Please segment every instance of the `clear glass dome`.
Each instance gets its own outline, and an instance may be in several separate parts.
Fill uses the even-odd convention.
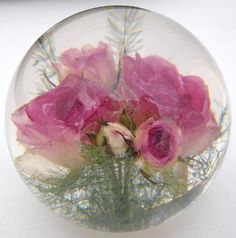
[[[193,35],[175,22],[157,13],[138,8],[121,6],[110,6],[90,10],[73,15],[52,27],[35,42],[23,59],[12,82],[8,97],[7,128],[8,142],[12,158],[17,169],[28,186],[44,203],[60,215],[77,223],[93,229],[120,232],[138,230],[156,225],[177,214],[192,202],[206,188],[223,159],[228,141],[230,125],[230,115],[228,97],[222,76],[215,62],[209,53]]]

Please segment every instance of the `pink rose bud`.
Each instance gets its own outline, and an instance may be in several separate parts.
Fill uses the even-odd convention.
[[[110,147],[113,153],[113,154],[118,155],[124,154],[127,151],[128,147],[127,141],[132,140],[134,137],[130,130],[120,123],[114,123],[110,122],[106,125],[102,126],[99,131],[97,135],[97,145],[101,145],[106,141],[107,143]]]
[[[175,124],[175,123],[169,120],[162,119],[155,121],[152,119],[150,119],[145,122],[137,129],[135,134],[136,136],[134,140],[135,150],[140,153],[140,157],[146,162],[152,166],[156,168],[161,168],[166,167],[173,164],[177,159],[181,151],[180,143],[181,137],[181,131]]]

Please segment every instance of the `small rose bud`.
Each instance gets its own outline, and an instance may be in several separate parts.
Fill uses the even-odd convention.
[[[101,126],[96,139],[97,145],[102,145],[106,140],[106,143],[110,146],[112,151],[115,155],[119,155],[124,153],[127,151],[128,147],[127,141],[134,139],[134,135],[125,126],[120,123],[114,123],[110,122],[105,125]]]
[[[134,142],[135,149],[142,157],[145,162],[152,166],[156,168],[164,168],[169,167],[175,163],[178,157],[181,150],[181,143],[180,145],[181,137],[181,132],[180,130],[173,121],[161,119],[156,121],[151,118],[138,127],[135,133],[136,136]]]

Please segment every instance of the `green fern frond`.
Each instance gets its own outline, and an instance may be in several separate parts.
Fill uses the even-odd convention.
[[[40,82],[38,83],[37,87],[39,94],[45,93],[46,92],[56,87],[60,82],[60,78],[58,74],[57,70],[55,66],[57,58],[56,59],[55,50],[53,44],[52,37],[48,34],[46,34],[39,38],[37,42],[36,43],[36,49],[32,57],[33,63],[32,63],[36,70],[40,78]]]
[[[176,183],[174,187],[172,182],[168,183],[160,175],[157,179],[157,184],[150,183],[140,172],[136,165],[131,152],[128,152],[121,157],[111,155],[109,148],[90,145],[83,145],[80,150],[88,163],[76,170],[71,170],[69,173],[64,171],[51,171],[51,177],[45,178],[39,175],[31,176],[24,176],[26,181],[38,195],[43,202],[60,214],[72,220],[77,223],[84,224],[95,229],[100,229],[114,231],[128,231],[147,227],[151,221],[153,215],[157,206],[173,200],[181,186]],[[171,179],[171,175],[166,174],[165,177]]]
[[[128,55],[133,56],[143,47],[141,35],[142,32],[141,27],[141,23],[143,18],[143,14],[138,9],[134,8],[128,8],[124,7],[120,9],[116,9],[111,8],[108,15],[107,20],[109,29],[109,33],[106,37],[111,46],[112,47],[117,68],[117,83],[115,87],[118,85],[120,79],[121,67],[121,60],[124,55]]]
[[[142,43],[142,39],[139,37],[142,32],[141,27],[141,23],[143,16],[138,9],[123,8],[121,9],[111,9],[107,18],[108,23],[109,27],[110,35],[107,36],[107,40],[109,41],[113,48],[114,52],[119,55],[121,54],[124,55],[128,54],[130,55],[137,52],[137,49],[141,49],[143,47]]]

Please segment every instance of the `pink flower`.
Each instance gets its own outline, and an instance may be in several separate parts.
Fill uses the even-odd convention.
[[[161,58],[156,56],[150,56],[142,59],[138,54],[135,59],[128,56],[124,57],[122,65],[123,67],[120,89],[119,89],[122,95],[125,95],[125,98],[134,98],[137,100],[141,97],[148,96],[156,101],[160,107],[160,110],[164,110],[166,108],[174,107],[178,105],[178,98],[179,94],[182,89],[182,81],[174,65],[173,65]]]
[[[162,119],[155,121],[151,118],[140,126],[136,131],[135,135],[136,135],[134,142],[135,148],[140,154],[141,159],[142,159],[152,166],[156,168],[162,168],[173,164],[177,159],[180,153],[181,149],[181,130],[176,126],[174,122],[167,120]]]
[[[129,113],[130,118],[132,119],[136,126],[136,127],[140,126],[143,123],[150,118],[152,118],[156,120],[160,118],[159,112],[159,108],[157,103],[151,98],[148,95],[140,97],[137,101],[127,101],[126,104],[126,109]]]
[[[207,86],[206,86],[201,78],[194,76],[187,76],[182,78],[183,86],[183,90],[179,98],[179,104],[178,111],[174,117],[178,117],[177,123],[182,130],[183,134],[183,144],[181,154],[182,157],[185,157],[189,155],[194,155],[198,154],[202,152],[210,146],[212,142],[216,139],[219,134],[219,128],[213,114],[210,109],[210,100]],[[170,114],[170,118],[172,113],[167,113]]]
[[[122,111],[122,103],[113,96],[115,95],[109,94],[104,98],[102,102],[97,108],[95,112],[91,115],[90,119],[87,124],[85,130],[84,128],[83,141],[84,141],[88,140],[87,133],[92,134],[97,134],[101,126],[101,121],[110,122],[117,122],[119,119],[120,114]]]
[[[212,141],[216,139],[219,133],[219,128],[210,109],[210,102],[208,89],[201,78],[194,76],[188,76],[184,77],[180,75],[174,65],[157,56],[150,56],[142,59],[138,54],[135,59],[127,56],[123,60],[123,69],[121,82],[118,89],[121,95],[125,98],[131,98],[137,100],[142,100],[142,98],[148,98],[159,111],[159,116],[170,118],[181,129],[183,136],[182,149],[181,156],[186,157],[190,155],[195,155],[202,152],[209,147]]]
[[[149,97],[141,97],[138,101],[134,100],[124,100],[120,99],[118,95],[112,93],[104,99],[102,104],[98,107],[96,111],[91,118],[90,122],[85,130],[89,133],[95,134],[99,131],[100,127],[100,120],[107,122],[118,122],[121,114],[124,110],[129,118],[132,120],[136,127],[137,127],[151,117],[156,120],[160,118],[159,114],[159,110],[156,102]]]
[[[55,163],[67,167],[76,167],[80,165],[82,160],[79,152],[80,152],[79,144],[82,130],[87,126],[96,110],[102,103],[107,94],[105,90],[100,88],[93,83],[93,81],[80,79],[76,76],[69,75],[58,87],[34,99],[14,112],[12,116],[12,119],[18,129],[17,140],[26,145],[28,150],[41,155]]]
[[[115,85],[116,81],[116,72],[115,65],[111,49],[104,43],[100,42],[97,48],[88,45],[83,47],[79,50],[74,48],[68,50],[63,53],[61,57],[61,62],[63,63],[56,65],[60,73],[62,78],[69,74],[74,74],[80,77],[82,76],[85,80],[87,79],[92,80],[98,83],[107,88],[111,88]]]

